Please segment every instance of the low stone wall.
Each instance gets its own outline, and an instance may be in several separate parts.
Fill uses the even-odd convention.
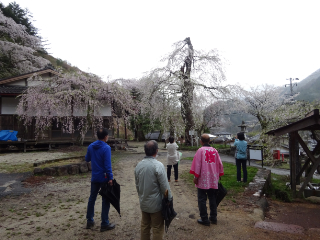
[[[67,160],[72,159],[80,159],[85,160],[85,156],[79,156],[77,157],[68,157],[56,159],[49,160],[45,160],[38,162],[32,164],[34,165],[32,166],[37,167],[44,164],[56,162]]]
[[[253,204],[253,215],[256,218],[264,220],[265,215],[264,215],[266,210],[268,206],[268,203],[266,198],[265,195],[267,191],[271,186],[271,171],[266,169],[259,169],[257,173],[252,182],[250,182],[248,187],[245,189],[245,193],[243,193],[247,196],[247,200],[252,206]]]
[[[73,164],[58,166],[54,167],[40,168],[34,168],[34,175],[39,175],[56,176],[75,175],[81,173],[86,173],[90,171],[91,171],[91,162],[82,162],[80,163]]]

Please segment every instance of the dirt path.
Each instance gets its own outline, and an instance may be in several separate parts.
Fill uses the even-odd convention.
[[[99,229],[101,208],[101,196],[97,198],[95,213],[96,227],[92,230],[85,229],[86,221],[85,217],[90,188],[90,174],[55,178],[50,177],[34,178],[30,186],[27,181],[26,186],[32,187],[32,192],[23,196],[2,198],[0,204],[0,239],[103,239],[140,239],[140,221],[141,217],[139,202],[134,183],[134,169],[138,162],[143,158],[144,154],[134,154],[125,152],[119,154],[119,161],[114,167],[115,178],[121,185],[121,219],[112,206],[110,210],[110,221],[116,223],[116,228],[111,231],[100,233]],[[178,183],[171,182],[170,186],[174,197],[174,207],[178,215],[173,221],[165,238],[174,240],[201,239],[307,239],[316,239],[320,234],[307,232],[300,234],[278,233],[253,227],[259,219],[252,213],[252,209],[243,208],[228,200],[222,202],[218,209],[218,224],[207,227],[197,224],[196,220],[199,216],[196,194],[196,189],[180,179]],[[179,165],[179,173],[189,170],[191,162],[186,161]],[[157,159],[166,164],[165,154],[163,150]]]

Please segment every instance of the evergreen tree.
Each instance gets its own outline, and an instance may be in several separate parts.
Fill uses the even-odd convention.
[[[9,5],[5,7],[0,1],[0,9],[2,12],[4,16],[11,18],[18,24],[24,25],[26,27],[26,31],[29,35],[36,36],[38,35],[38,30],[32,23],[33,19],[32,21],[33,16],[32,15],[28,9],[22,9],[18,3],[14,2],[10,3]]]

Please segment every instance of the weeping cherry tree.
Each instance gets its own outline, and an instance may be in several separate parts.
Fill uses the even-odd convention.
[[[43,79],[39,76],[35,76],[30,79],[30,86],[20,97],[20,101],[17,110],[18,115],[23,122],[25,126],[31,125],[34,120],[35,124],[35,135],[36,139],[44,136],[44,132],[50,128],[54,124],[60,124],[64,133],[70,133],[79,132],[77,142],[82,146],[85,135],[89,128],[97,128],[102,126],[101,108],[107,104],[116,103],[111,105],[117,105],[121,111],[125,114],[130,111],[130,99],[128,91],[123,90],[119,85],[113,82],[107,83],[102,81],[97,75],[79,73],[77,74],[67,74],[63,76],[47,79]]]
[[[176,42],[173,46],[174,50],[161,60],[167,63],[165,66],[152,70],[145,78],[150,79],[157,79],[153,84],[154,91],[164,89],[170,89],[168,95],[172,98],[173,94],[179,102],[180,112],[184,125],[184,130],[187,141],[190,141],[189,136],[189,130],[193,130],[196,126],[195,119],[195,111],[194,96],[199,95],[204,96],[200,100],[209,104],[213,99],[225,99],[232,91],[233,86],[225,85],[225,76],[223,68],[223,62],[217,50],[211,50],[207,52],[194,49],[190,38],[187,38],[182,41]]]

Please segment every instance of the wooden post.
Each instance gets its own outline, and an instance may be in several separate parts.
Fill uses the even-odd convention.
[[[289,150],[290,168],[290,181],[292,193],[294,199],[296,196],[296,168],[295,151],[296,153],[295,134],[297,132],[292,132],[290,133],[289,134]]]
[[[298,139],[299,133],[297,132],[299,131],[295,132],[294,142],[295,146],[295,150],[294,154],[295,158],[295,164],[296,162],[295,166],[296,170],[295,168],[295,176],[297,176],[299,173],[301,169],[301,162],[299,154],[299,144]],[[299,185],[300,183],[300,178],[298,178],[296,177],[296,185]]]

